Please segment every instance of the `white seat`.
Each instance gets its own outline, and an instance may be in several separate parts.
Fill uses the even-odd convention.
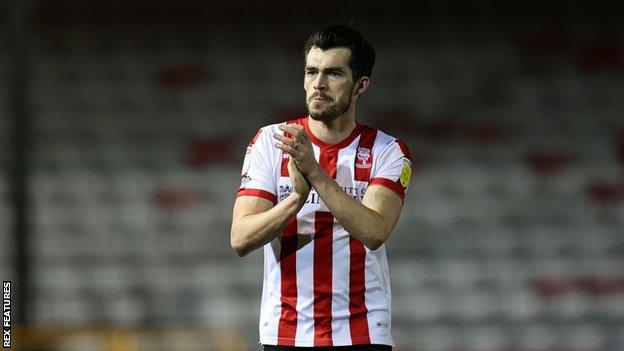
[[[393,313],[405,314],[405,318],[409,318],[419,322],[431,322],[448,316],[451,312],[449,308],[448,297],[444,295],[437,289],[426,289],[428,290],[415,291],[411,294],[407,294],[402,296],[395,296],[399,301],[394,301],[395,297],[393,295]]]
[[[598,350],[607,346],[605,332],[601,326],[595,325],[587,325],[582,324],[578,325],[572,325],[563,327],[561,331],[562,335],[560,346],[567,349],[576,350]]]
[[[441,325],[427,325],[429,326],[416,327],[413,331],[414,338],[413,339],[414,344],[409,346],[418,350],[443,351],[452,350],[461,347],[461,337],[458,331],[452,327]]]
[[[502,326],[482,325],[475,325],[462,328],[462,349],[467,350],[481,351],[482,350],[504,350],[509,346],[510,342],[506,331]]]
[[[533,351],[550,349],[557,346],[559,342],[558,331],[552,326],[535,323],[531,323],[516,330],[516,334],[514,337],[517,343],[516,347],[519,349]]]
[[[494,302],[496,299],[496,295],[486,290],[456,290],[450,299],[450,313],[452,317],[464,322],[476,322],[495,317],[498,311],[496,303]]]
[[[511,321],[529,321],[537,317],[542,309],[542,303],[534,293],[530,290],[526,289],[509,288],[500,292],[501,294],[497,304],[499,304],[498,309],[503,317]]]

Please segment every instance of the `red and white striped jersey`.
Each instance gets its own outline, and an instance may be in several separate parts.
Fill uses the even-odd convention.
[[[391,293],[385,246],[372,251],[348,233],[336,220],[313,188],[306,203],[280,236],[264,246],[264,274],[259,331],[261,344],[291,346],[337,346],[367,344],[395,345],[391,336]],[[304,125],[313,145],[315,157],[321,166],[342,188],[350,196],[361,201],[369,185],[377,184],[393,189],[403,200],[411,173],[411,157],[407,147],[402,141],[359,123],[347,138],[335,145],[327,145],[310,133],[307,117],[288,122]],[[287,171],[288,156],[274,145],[273,133],[282,133],[276,124],[261,128],[248,146],[242,170],[242,183],[237,196],[259,196],[276,203],[287,197],[294,190]]]

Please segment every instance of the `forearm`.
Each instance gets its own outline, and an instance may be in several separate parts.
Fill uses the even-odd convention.
[[[317,171],[310,173],[307,178],[311,185],[317,192],[322,200],[336,219],[348,233],[359,240],[369,249],[374,250],[381,246],[387,236],[388,228],[382,216],[377,212],[365,206],[345,193],[335,181],[326,172],[319,168]]]
[[[293,216],[297,214],[305,202],[303,196],[294,192],[269,210],[260,213],[244,215],[234,221],[231,230],[231,245],[235,252],[240,256],[245,256],[250,252],[264,245],[272,240],[280,234]]]

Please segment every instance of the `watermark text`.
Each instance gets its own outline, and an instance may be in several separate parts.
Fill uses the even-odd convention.
[[[11,348],[11,281],[3,281],[3,343],[3,348]]]

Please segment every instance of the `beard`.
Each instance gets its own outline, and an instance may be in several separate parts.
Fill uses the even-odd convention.
[[[307,107],[309,116],[314,120],[327,122],[331,121],[335,119],[346,112],[349,108],[351,104],[352,99],[352,95],[348,95],[345,100],[332,103],[324,107],[313,112],[310,107],[312,102],[307,102]],[[315,96],[313,94],[312,98]]]

